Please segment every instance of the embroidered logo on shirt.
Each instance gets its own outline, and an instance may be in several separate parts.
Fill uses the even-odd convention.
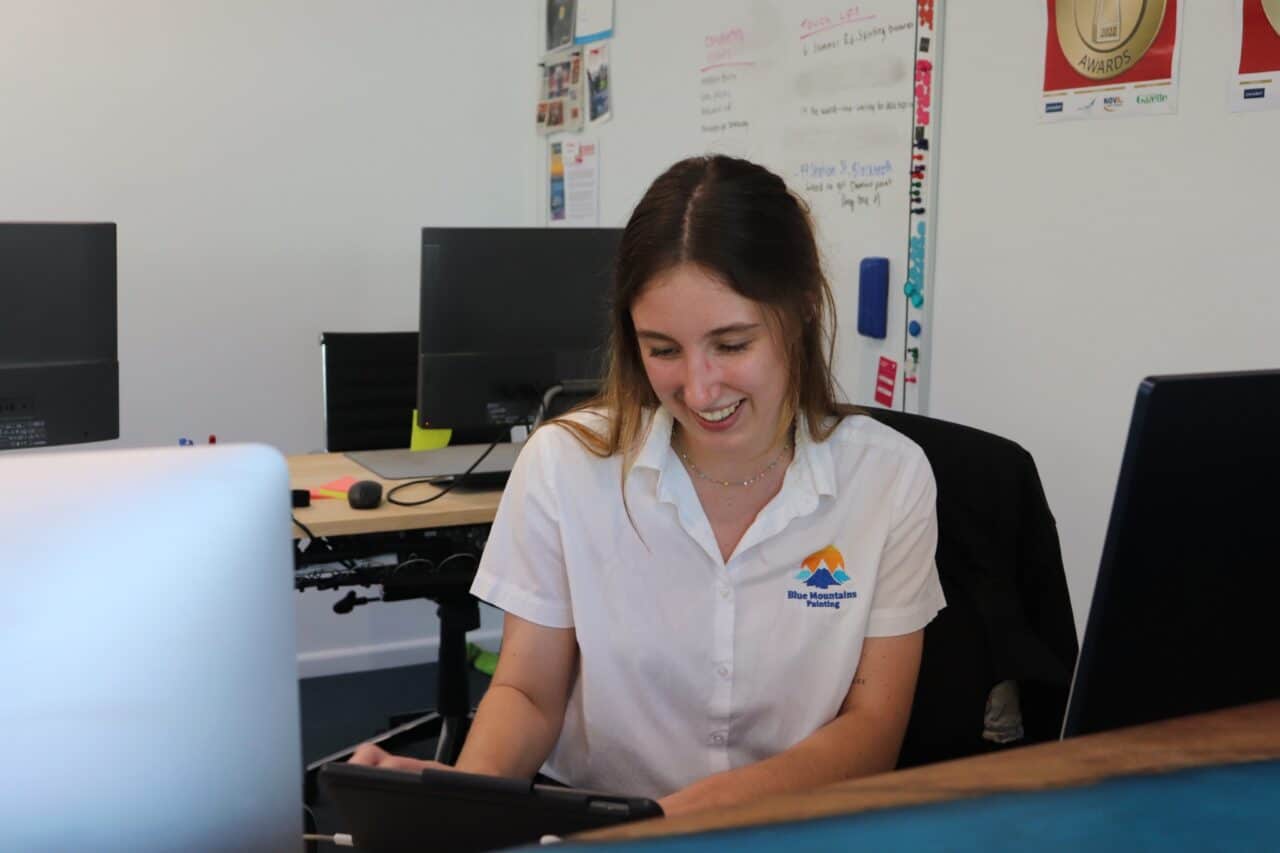
[[[826,591],[832,587],[837,587],[849,582],[851,578],[845,571],[844,557],[834,546],[827,546],[804,559],[801,564],[801,570],[794,576],[794,580],[803,582],[811,590],[787,590],[787,600],[802,601],[809,607],[839,608],[842,601],[857,598],[857,592],[852,590]]]

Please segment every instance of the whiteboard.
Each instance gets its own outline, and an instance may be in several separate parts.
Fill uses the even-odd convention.
[[[835,372],[846,397],[853,402],[919,411],[923,404],[930,307],[928,277],[932,164],[937,155],[936,121],[930,110],[938,44],[934,30],[935,0],[873,0],[857,3],[722,0],[684,4],[661,0],[651,3],[618,3],[610,71],[614,84],[612,121],[580,135],[600,143],[601,225],[622,225],[650,181],[677,159],[706,152],[721,152],[752,159],[774,170],[809,203],[837,307]],[[889,292],[886,337],[874,338],[858,334],[859,266],[867,256],[889,259]],[[907,333],[911,321],[921,324],[918,337]]]

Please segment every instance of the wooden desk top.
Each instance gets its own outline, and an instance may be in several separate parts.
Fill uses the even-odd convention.
[[[317,536],[334,536],[488,523],[494,519],[501,494],[501,489],[481,490],[455,490],[436,501],[419,507],[399,507],[385,502],[386,493],[395,486],[406,481],[384,480],[340,453],[288,456],[291,488],[310,489],[346,476],[380,482],[384,490],[384,504],[373,510],[352,510],[344,499],[314,499],[310,507],[295,509],[293,515]],[[416,500],[438,493],[437,487],[422,483],[399,494],[398,498]],[[304,535],[295,525],[294,534],[298,538]]]
[[[573,836],[574,840],[618,840],[701,832],[822,817],[1001,793],[1081,786],[1124,775],[1169,772],[1195,767],[1280,758],[1280,699],[1083,737],[935,764],[839,783],[813,791],[767,797],[758,802],[667,819],[650,820]]]

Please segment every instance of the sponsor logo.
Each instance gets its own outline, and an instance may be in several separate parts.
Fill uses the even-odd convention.
[[[1097,100],[1096,96],[1086,103],[1076,107],[1077,111],[1089,112],[1096,104]]]
[[[788,589],[787,596],[788,601],[803,602],[807,608],[839,609],[844,601],[857,598],[857,590],[831,588],[844,586],[852,581],[846,572],[843,555],[833,546],[828,546],[806,557],[793,580],[802,582],[805,589]]]
[[[1154,94],[1140,94],[1135,99],[1137,104],[1144,105],[1165,103],[1168,99],[1167,95],[1160,93]]]
[[[1059,113],[1063,111],[1063,102],[1050,102],[1045,104],[1045,113]]]
[[[1124,102],[1120,96],[1107,96],[1103,98],[1103,108],[1105,111],[1112,112],[1117,111],[1123,108]]]
[[[1256,99],[1265,97],[1266,92],[1265,87],[1258,87],[1256,88],[1249,88],[1244,90],[1243,95],[1244,99]]]

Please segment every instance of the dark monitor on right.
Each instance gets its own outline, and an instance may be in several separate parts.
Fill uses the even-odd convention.
[[[422,269],[420,302],[418,386],[418,425],[453,429],[453,444],[509,441],[512,427],[533,422],[548,391],[557,386],[577,390],[590,387],[602,377],[609,333],[609,296],[621,228],[486,228],[432,227],[422,229]]]
[[[52,446],[119,438],[119,396],[118,391],[116,226],[111,223],[24,223],[0,222],[0,450]]]
[[[1063,727],[1064,738],[1280,697],[1280,499],[1280,371],[1249,372],[1151,377],[1141,383],[1132,416],[1096,584]]]

